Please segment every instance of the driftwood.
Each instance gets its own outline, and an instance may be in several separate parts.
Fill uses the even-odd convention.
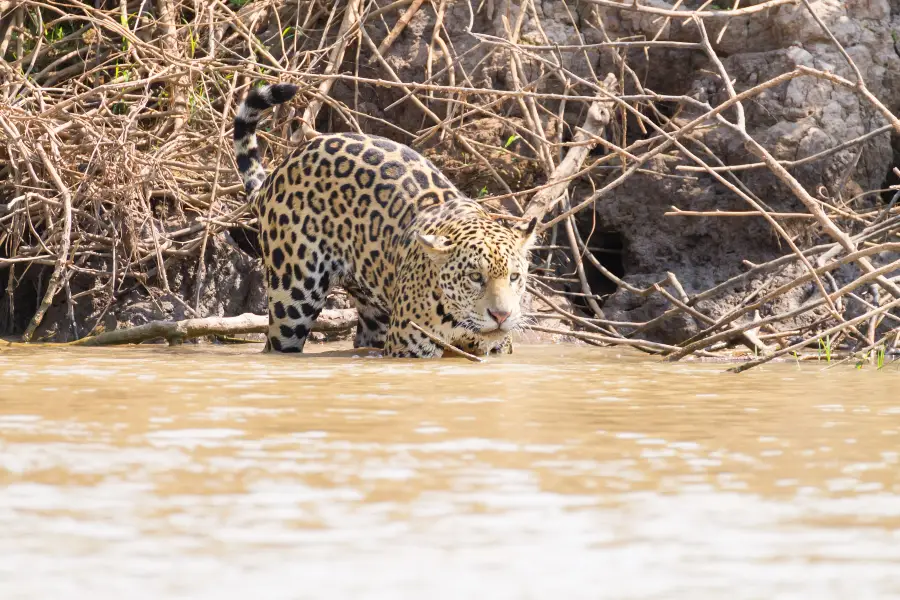
[[[190,319],[179,321],[155,321],[135,327],[101,333],[95,336],[83,338],[67,344],[73,346],[99,346],[137,344],[156,339],[164,338],[171,344],[176,344],[188,339],[209,336],[220,336],[253,333],[267,333],[269,324],[267,316],[246,313],[235,317],[213,317]],[[312,332],[331,333],[347,333],[357,324],[357,314],[355,309],[333,309],[323,311],[312,327]]]

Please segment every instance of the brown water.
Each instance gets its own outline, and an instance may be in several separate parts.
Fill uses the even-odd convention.
[[[560,346],[519,347],[516,354],[479,365],[457,360],[421,361],[260,355],[257,346],[231,348],[20,349],[0,351],[0,599],[127,598],[293,599],[298,598],[455,599],[900,598],[900,371],[774,364],[740,376],[722,374],[722,365],[664,364],[618,352]]]

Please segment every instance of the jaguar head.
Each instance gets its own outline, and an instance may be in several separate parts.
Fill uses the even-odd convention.
[[[502,337],[524,323],[521,302],[526,286],[529,251],[535,240],[537,219],[533,219],[524,226],[508,227],[490,219],[479,219],[461,223],[456,227],[446,230],[445,235],[418,235],[417,240],[428,256],[437,265],[439,274],[437,283],[441,292],[442,302],[461,326],[485,337]]]

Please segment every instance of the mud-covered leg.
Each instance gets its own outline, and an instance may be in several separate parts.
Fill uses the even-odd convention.
[[[381,309],[363,301],[357,300],[358,320],[357,331],[353,346],[357,348],[363,347],[384,348],[387,336],[390,317],[388,313]]]
[[[323,308],[333,278],[327,272],[318,274],[314,264],[307,263],[302,266],[298,264],[286,264],[281,273],[270,268],[269,276],[268,297],[270,321],[268,339],[269,350],[284,352],[301,352],[314,322]]]

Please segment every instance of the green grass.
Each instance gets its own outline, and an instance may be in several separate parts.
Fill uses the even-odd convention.
[[[209,102],[209,97],[208,90],[203,80],[199,80],[188,94],[188,98],[187,98],[189,110],[188,121],[190,121],[195,115],[199,107],[200,107]]]
[[[129,64],[117,64],[115,68],[115,75],[114,80],[118,82],[121,81],[126,82],[130,81],[135,74],[133,70],[133,66]],[[136,14],[127,15],[122,13],[119,20],[123,28],[130,29],[131,20],[138,18]],[[123,38],[121,50],[126,56],[130,48],[130,43],[127,38]]]
[[[199,38],[195,34],[192,28],[188,26],[188,39],[190,54],[190,58],[194,58],[199,44]]]
[[[238,9],[242,8],[248,4],[252,0],[229,0],[228,4],[233,8]]]
[[[44,36],[45,40],[48,44],[52,44],[62,40],[67,34],[65,29],[62,24],[57,26],[50,28],[45,29]]]
[[[130,81],[133,74],[133,71],[130,65],[121,65],[117,64],[115,68],[115,72],[114,79],[115,82],[126,82]]]
[[[832,357],[832,343],[830,334],[823,339],[821,337],[818,341],[819,348],[818,352],[819,360],[824,356],[827,363],[831,363]]]
[[[479,199],[486,197],[490,194],[486,186],[484,186],[479,191],[477,197]]]
[[[130,19],[129,15],[125,14],[120,14],[120,23],[123,28],[130,30]],[[128,38],[123,38],[122,43],[122,51],[126,52],[130,49],[130,44],[127,39]]]
[[[519,139],[519,135],[513,134],[507,139],[505,143],[504,148],[507,149],[514,143]]]
[[[880,370],[884,368],[886,364],[886,349],[884,345],[874,348],[874,356],[872,355],[873,350],[868,351],[858,359],[855,365],[856,369],[861,370],[866,363],[871,364],[874,358],[874,363],[877,370]]]

